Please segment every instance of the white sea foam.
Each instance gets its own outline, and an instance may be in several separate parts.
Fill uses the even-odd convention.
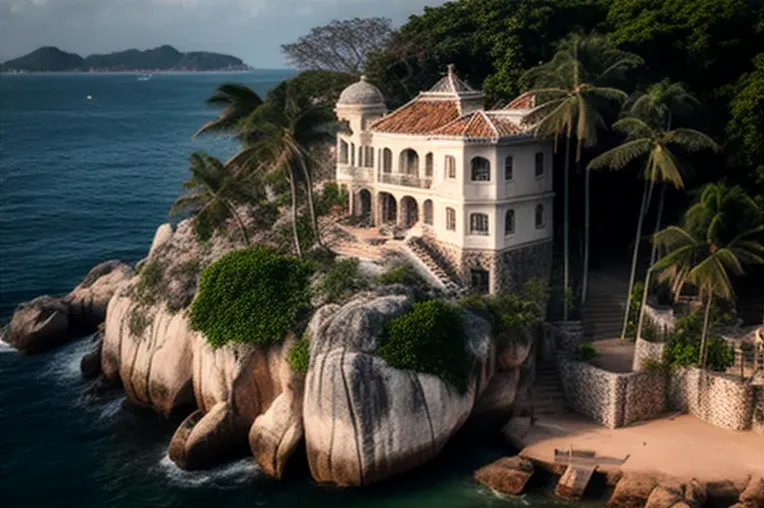
[[[235,488],[243,484],[250,482],[260,474],[260,470],[252,457],[245,458],[237,461],[225,464],[213,469],[202,471],[185,471],[177,467],[166,453],[159,463],[157,467],[167,478],[171,484],[187,488],[208,487],[221,488],[219,489]]]
[[[84,338],[64,346],[55,352],[48,365],[48,367],[42,370],[39,375],[43,377],[55,379],[58,383],[69,383],[73,380],[81,378],[81,374],[80,365],[82,357],[92,349],[92,341],[88,338]]]
[[[126,400],[126,396],[123,396],[110,401],[100,406],[100,412],[98,418],[99,421],[106,421],[114,419],[121,411],[123,404]]]

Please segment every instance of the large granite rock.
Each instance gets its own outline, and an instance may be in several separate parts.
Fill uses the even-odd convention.
[[[288,460],[297,448],[304,435],[302,413],[302,389],[303,379],[299,379],[296,384],[300,387],[297,391],[291,386],[274,401],[266,412],[256,418],[249,432],[250,449],[257,462],[265,473],[276,478],[281,478]]]
[[[508,494],[517,495],[521,494],[534,472],[534,468],[530,460],[517,456],[515,457],[504,457],[493,463],[481,468],[474,473],[475,480],[489,488],[498,492]]]
[[[467,314],[468,351],[474,362],[465,394],[434,376],[392,368],[374,353],[381,343],[385,322],[410,310],[413,301],[407,294],[361,294],[342,307],[331,305],[318,310],[310,325],[311,360],[306,379],[303,415],[308,459],[312,475],[317,481],[345,485],[365,485],[405,472],[432,460],[470,415],[476,399],[485,389],[495,370],[495,355],[487,322]]]
[[[119,261],[108,261],[93,268],[79,285],[70,293],[64,297],[42,296],[20,305],[14,314],[9,327],[8,340],[11,345],[28,354],[38,353],[64,343],[79,335],[83,335],[94,331],[105,319],[107,306],[114,293],[132,277],[133,271],[131,267]]]
[[[739,501],[751,507],[764,508],[764,478],[760,475],[756,475],[751,478],[746,487],[740,495]]]
[[[608,506],[619,508],[639,508],[644,507],[658,481],[652,476],[647,474],[635,473],[626,473],[617,484],[608,502]]]
[[[16,310],[13,316],[9,327],[8,340],[9,344],[22,351],[29,354],[37,353],[65,342],[69,339],[69,313],[67,305],[59,298],[55,298],[48,296],[41,296],[29,302],[21,304]]]

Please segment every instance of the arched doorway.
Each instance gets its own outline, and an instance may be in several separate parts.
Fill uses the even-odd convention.
[[[372,197],[370,191],[366,189],[361,189],[358,194],[358,198],[359,206],[358,214],[359,218],[363,221],[367,221],[371,218],[372,204]]]
[[[429,199],[424,202],[423,207],[424,223],[427,225],[433,225],[433,202]]]
[[[409,196],[406,196],[401,199],[402,215],[402,226],[406,228],[412,228],[419,220],[419,216],[418,205],[415,199]]]
[[[383,192],[379,194],[379,215],[381,223],[388,223],[397,224],[397,203],[395,197],[391,194]]]

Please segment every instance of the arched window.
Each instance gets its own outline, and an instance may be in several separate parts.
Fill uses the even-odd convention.
[[[358,151],[358,165],[362,167],[365,166],[364,152],[365,152],[364,148],[363,146],[359,146]]]
[[[535,154],[535,177],[542,177],[544,174],[544,156],[543,152],[539,152]]]
[[[456,214],[454,208],[446,208],[446,229],[449,231],[456,231]]]
[[[509,181],[513,180],[513,157],[508,155],[505,159],[505,181]]]
[[[392,173],[392,151],[388,148],[383,149],[383,172],[388,173]]]
[[[474,157],[471,162],[471,180],[479,182],[486,182],[490,181],[490,162],[486,159],[482,157]]]
[[[475,235],[487,236],[489,233],[488,215],[480,213],[474,213],[470,215],[470,234]]]
[[[368,167],[374,168],[374,151],[373,147],[364,147],[364,151],[363,166]]]
[[[431,178],[433,175],[434,166],[433,155],[432,153],[428,153],[426,156],[425,163],[425,177]]]
[[[545,219],[544,206],[541,204],[537,204],[535,211],[535,225],[537,229],[543,229],[545,226]]]
[[[424,223],[427,225],[433,225],[433,204],[431,200],[426,200],[423,205],[424,217]]]
[[[349,156],[349,146],[347,142],[343,140],[340,140],[340,145],[339,162],[342,164],[347,164]]]
[[[505,235],[511,235],[515,233],[515,211],[512,209],[507,210],[505,217]]]
[[[456,160],[454,156],[449,155],[445,157],[445,165],[447,177],[451,179],[456,179]]]
[[[399,173],[408,175],[419,176],[419,157],[416,151],[412,149],[405,149],[400,153],[399,162]]]

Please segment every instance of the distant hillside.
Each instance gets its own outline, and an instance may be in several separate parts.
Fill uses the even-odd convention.
[[[246,70],[250,68],[240,59],[232,56],[207,52],[193,52],[183,53],[171,46],[165,45],[152,49],[142,51],[135,49],[105,54],[96,54],[83,58],[78,55],[64,52],[54,47],[46,47],[40,48],[26,55],[3,63],[0,68],[6,72],[35,72],[92,71],[97,72],[120,71],[200,71],[223,70]]]

